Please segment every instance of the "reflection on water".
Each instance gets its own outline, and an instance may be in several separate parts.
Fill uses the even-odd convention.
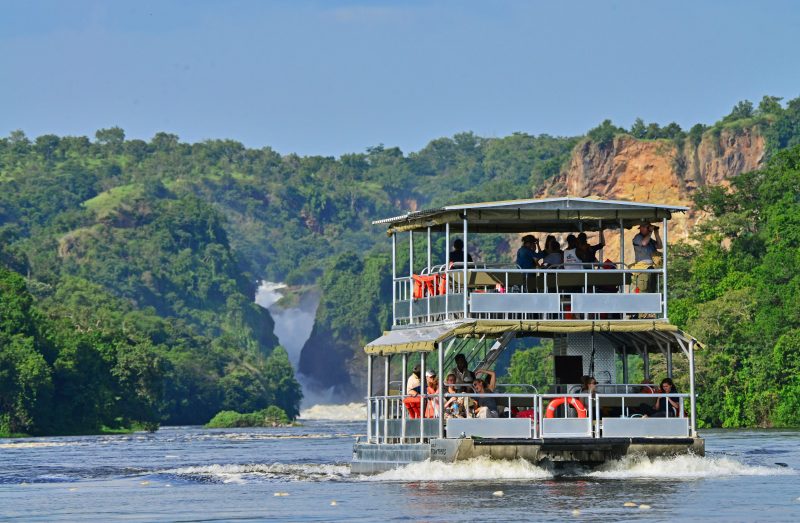
[[[126,519],[135,520],[229,520],[233,519],[320,520],[378,520],[395,519],[507,521],[512,520],[673,520],[690,519],[800,521],[800,457],[798,433],[770,431],[707,431],[708,457],[685,456],[667,459],[624,459],[594,470],[549,471],[522,461],[491,461],[485,458],[457,464],[419,463],[371,477],[351,476],[348,464],[355,436],[364,433],[363,422],[309,420],[301,427],[266,429],[211,430],[192,427],[169,427],[152,434],[0,440],[0,516],[54,521]]]

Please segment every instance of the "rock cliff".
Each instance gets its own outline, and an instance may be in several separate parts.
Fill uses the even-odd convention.
[[[619,135],[605,145],[586,140],[576,146],[567,165],[558,176],[540,190],[538,196],[560,196],[593,197],[691,206],[693,193],[699,186],[727,184],[729,179],[741,173],[760,168],[765,155],[765,140],[754,127],[736,131],[706,132],[698,143],[692,143],[687,139],[682,144],[669,140],[639,140],[627,135]],[[670,238],[686,239],[693,225],[704,217],[701,212],[691,210],[687,213],[677,215],[670,225]],[[618,259],[618,240],[612,235],[606,235],[608,248],[604,254],[607,258]],[[626,246],[626,259],[630,255]]]

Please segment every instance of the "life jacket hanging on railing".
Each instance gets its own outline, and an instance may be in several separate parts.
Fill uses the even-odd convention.
[[[427,296],[436,296],[436,275],[412,275],[414,285],[413,286],[413,295],[414,299],[421,299]]]

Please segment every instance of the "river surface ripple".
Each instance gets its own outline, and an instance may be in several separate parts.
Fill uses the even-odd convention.
[[[704,431],[708,456],[655,460],[630,460],[612,464],[600,470],[553,474],[524,462],[473,461],[455,465],[418,464],[370,478],[351,476],[348,465],[354,439],[364,431],[364,423],[316,421],[306,421],[302,427],[267,429],[212,430],[195,427],[166,427],[153,434],[15,439],[0,439],[0,518],[39,521],[115,520],[142,521],[248,521],[279,520],[284,521],[379,520],[472,521],[670,521],[695,520],[736,521],[800,521],[800,433],[789,431]]]

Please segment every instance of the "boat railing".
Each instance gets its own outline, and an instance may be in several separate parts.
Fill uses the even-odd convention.
[[[394,278],[394,325],[401,325],[471,318],[475,319],[550,320],[665,318],[664,271],[660,268],[643,268],[625,265],[619,262],[584,263],[577,267],[565,265],[531,269],[520,269],[517,265],[501,264],[464,264],[437,265],[416,274]]]
[[[521,437],[517,431],[516,437],[539,439],[580,437],[597,438],[626,437],[688,437],[692,426],[691,413],[684,407],[689,394],[681,393],[602,393],[590,394],[585,392],[555,393],[505,393],[445,392],[443,396],[445,404],[450,398],[464,398],[463,403],[469,406],[479,398],[494,398],[498,406],[504,408],[497,419],[504,419],[518,431],[520,426],[528,427]],[[412,419],[403,401],[414,396],[398,394],[368,397],[368,441],[375,443],[402,443],[421,442],[444,435],[442,430],[448,434],[444,437],[511,437],[504,432],[503,424],[493,421],[485,425],[483,420],[476,417],[471,408],[463,409],[467,417],[447,417],[440,405],[440,397],[438,393],[417,395],[420,401],[421,417]],[[673,412],[666,398],[679,402],[677,412]],[[426,416],[427,405],[435,404],[433,416]],[[663,399],[657,412],[652,405],[657,398]],[[479,430],[492,425],[492,432],[484,434]],[[506,387],[532,386],[524,384],[505,384]],[[465,426],[479,432],[466,433],[462,430]]]

